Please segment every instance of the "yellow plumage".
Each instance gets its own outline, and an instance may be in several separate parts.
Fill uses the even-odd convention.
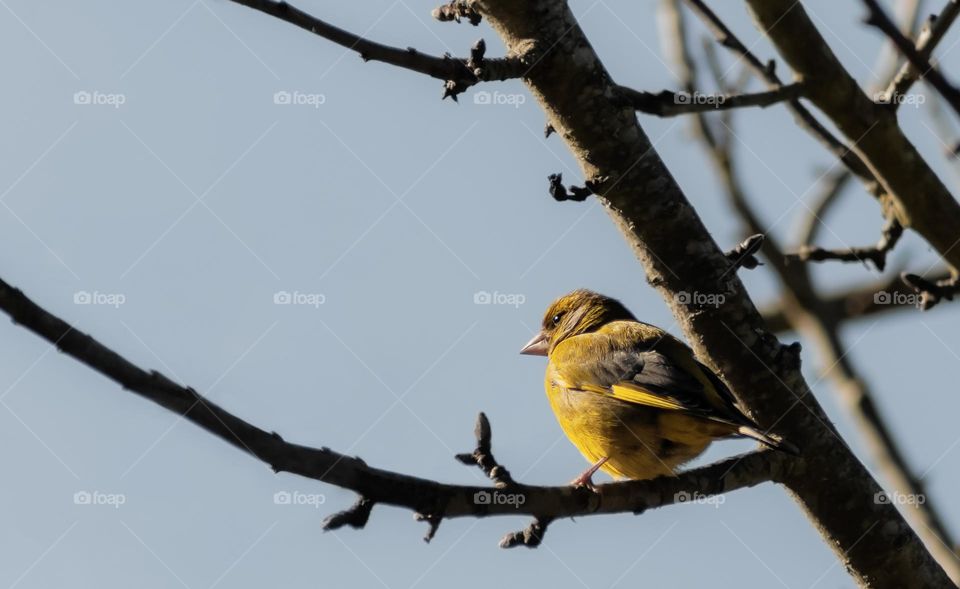
[[[670,474],[679,466],[701,454],[714,439],[738,435],[752,437],[772,447],[795,451],[788,443],[764,433],[735,406],[733,396],[718,377],[698,361],[686,345],[657,327],[637,321],[619,301],[589,291],[577,290],[553,302],[544,317],[542,330],[521,352],[549,356],[544,385],[550,405],[567,437],[589,461],[616,478],[644,479]],[[590,469],[574,482],[590,485]]]

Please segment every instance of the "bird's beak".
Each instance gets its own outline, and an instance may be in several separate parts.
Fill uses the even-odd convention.
[[[520,350],[520,354],[529,355],[547,356],[549,349],[549,340],[546,334],[541,331],[537,334]]]

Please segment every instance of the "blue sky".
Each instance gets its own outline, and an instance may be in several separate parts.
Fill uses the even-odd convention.
[[[584,286],[621,298],[639,317],[678,333],[673,318],[597,202],[556,203],[547,195],[547,174],[561,172],[569,183],[582,180],[560,140],[542,138],[543,114],[519,81],[472,89],[457,104],[440,100],[441,82],[371,62],[274,19],[223,0],[178,0],[128,3],[3,0],[0,4],[0,44],[6,88],[0,96],[0,276],[52,311],[135,362],[195,388],[236,414],[298,443],[328,446],[384,468],[449,482],[479,483],[482,475],[455,462],[452,454],[470,449],[476,412],[491,416],[496,454],[523,482],[560,485],[584,468],[584,461],[562,435],[542,394],[543,359],[517,356],[553,297]],[[408,511],[377,507],[365,531],[321,532],[322,517],[353,503],[352,493],[271,470],[170,413],[127,393],[8,322],[0,331],[0,457],[9,475],[0,490],[0,585],[128,587],[477,587],[534,581],[559,588],[641,586],[850,587],[852,582],[784,490],[768,485],[731,494],[711,505],[681,505],[634,516],[589,517],[555,523],[540,550],[499,550],[499,537],[528,523],[522,518],[446,521],[430,545]],[[847,325],[843,339],[932,496],[953,523],[960,519],[955,384],[960,376],[960,314],[948,303],[926,314],[908,312]],[[736,148],[748,190],[770,231],[789,242],[821,175],[835,163],[779,106],[736,115]],[[677,88],[661,53],[655,2],[576,1],[570,4],[615,80],[639,89]],[[481,36],[494,56],[503,48],[490,28],[432,22],[432,2],[379,0],[350,3],[301,2],[298,6],[376,41],[462,55]],[[642,125],[720,244],[739,242],[741,231],[684,119],[642,118]],[[805,3],[839,58],[864,85],[874,83],[879,36],[861,25],[858,3]],[[855,184],[822,233],[824,246],[873,243],[882,223],[877,205]],[[900,111],[907,132],[951,188],[958,178],[933,131],[932,97]],[[817,397],[857,452],[861,446],[812,346],[805,347],[804,368]],[[775,54],[738,3],[712,3],[763,60]],[[878,278],[876,271],[850,265],[816,267],[815,276],[827,291]],[[898,247],[892,266],[923,270],[937,264],[926,243],[909,234]],[[772,301],[777,287],[768,268],[742,274],[756,302]],[[748,450],[750,442],[716,443],[699,463]],[[960,59],[955,32],[940,45],[947,70]],[[482,292],[497,293],[504,304],[474,304]],[[503,93],[488,105],[474,101],[476,91]]]

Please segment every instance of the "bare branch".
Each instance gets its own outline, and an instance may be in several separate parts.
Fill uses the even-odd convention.
[[[475,436],[477,440],[477,448],[470,454],[459,454],[454,457],[464,464],[476,464],[488,477],[494,481],[496,487],[504,488],[516,485],[508,470],[497,462],[492,453],[492,433],[488,418],[481,412],[478,417],[477,423],[475,427]]]
[[[943,38],[960,13],[960,0],[947,0],[947,3],[939,15],[929,17],[916,42],[916,50],[920,57],[926,60],[930,59],[935,48]],[[909,60],[901,68],[878,101],[892,104],[896,108],[902,103],[898,98],[906,95],[921,74]]]
[[[849,322],[883,313],[913,309],[918,301],[915,291],[904,283],[899,275],[885,281],[856,287],[852,289],[825,295],[821,303],[822,313],[839,323]],[[772,331],[782,333],[793,329],[783,302],[761,309],[765,322]],[[950,273],[945,270],[931,273],[932,277],[926,280],[935,284],[950,279]]]
[[[715,36],[719,44],[738,54],[751,69],[772,88],[782,88],[784,84],[775,71],[775,62],[762,63],[750,50],[714,12],[701,0],[684,0],[695,14],[701,18]],[[848,169],[868,183],[868,190],[872,193],[877,194],[879,187],[873,174],[861,159],[823,126],[799,100],[795,99],[788,102],[788,105],[795,114],[799,125],[809,131],[832,153],[841,160]]]
[[[804,216],[798,231],[798,243],[805,245],[810,244],[815,241],[824,225],[824,220],[828,215],[830,210],[838,201],[851,176],[849,170],[840,169],[823,176],[819,182],[819,188],[806,209]]]
[[[828,373],[840,398],[844,401],[865,442],[871,456],[892,487],[902,494],[926,497],[922,481],[915,476],[891,433],[886,421],[874,403],[872,393],[863,379],[859,377],[841,341],[839,331],[840,321],[827,312],[813,285],[806,265],[787,265],[780,247],[772,236],[763,241],[763,250],[784,288],[782,306],[787,324],[817,343],[823,365],[830,367]],[[699,137],[710,155],[733,207],[741,217],[748,232],[762,231],[761,221],[749,201],[736,173],[736,160],[727,143],[718,141],[710,132],[703,115],[697,115]],[[950,551],[941,549],[944,543],[951,544],[951,538],[933,501],[927,501],[906,512],[919,534],[926,540],[944,567],[956,575],[958,569]],[[671,0],[669,4],[676,40],[678,65],[688,79],[695,79],[695,66],[687,44],[682,14],[676,0]]]
[[[788,260],[803,262],[807,261],[818,262],[829,260],[865,263],[870,260],[881,273],[885,268],[887,255],[891,252],[902,235],[904,230],[901,224],[895,218],[886,222],[882,230],[879,242],[874,247],[853,247],[842,250],[830,250],[806,245],[801,247],[796,253],[786,255]]]
[[[865,22],[883,32],[906,58],[916,71],[939,92],[959,116],[960,114],[960,90],[955,86],[946,80],[942,73],[931,65],[927,57],[923,56],[909,39],[908,40],[875,0],[862,0],[867,7],[869,12]]]
[[[806,97],[830,118],[840,131],[855,144],[856,151],[870,166],[883,186],[885,194],[881,200],[886,218],[895,217],[903,226],[914,230],[936,249],[949,265],[955,269],[960,268],[960,250],[953,247],[956,241],[956,227],[960,227],[960,205],[900,127],[895,112],[869,98],[835,55],[800,3],[793,0],[746,0],[758,28],[764,31],[796,73],[809,84]]]
[[[709,112],[748,107],[766,107],[780,102],[795,100],[803,94],[803,83],[794,83],[764,92],[728,95],[723,94],[710,96],[665,90],[655,94],[621,86],[619,89],[625,98],[637,111],[662,117],[667,117],[700,112]]]
[[[527,67],[520,58],[516,57],[484,60],[482,69],[471,67],[470,59],[447,56],[439,57],[423,54],[412,48],[403,49],[374,42],[334,26],[295,7],[282,0],[229,0],[236,3],[262,12],[299,27],[357,53],[366,61],[378,61],[420,73],[445,81],[444,99],[448,96],[454,98],[472,85],[482,81],[496,81],[522,77]]]
[[[543,522],[558,518],[607,513],[638,513],[650,509],[684,501],[687,497],[715,495],[775,480],[785,471],[785,454],[762,450],[664,478],[599,485],[596,492],[583,488],[530,486],[513,483],[505,469],[495,462],[490,451],[490,425],[484,416],[479,417],[477,430],[478,446],[469,461],[476,460],[499,485],[493,488],[452,485],[369,467],[359,458],[345,456],[327,448],[311,448],[286,442],[278,434],[259,429],[206,399],[192,389],[177,384],[157,372],[146,372],[110,349],[33,303],[21,292],[0,279],[0,308],[17,323],[42,337],[63,352],[130,391],[180,415],[210,433],[269,465],[276,472],[288,472],[355,491],[361,496],[351,508],[328,517],[323,528],[332,530],[345,526],[362,528],[368,521],[373,505],[378,503],[411,509],[431,525],[426,538],[431,538],[442,518],[531,515]],[[479,497],[508,490],[523,499],[515,502],[479,501]]]

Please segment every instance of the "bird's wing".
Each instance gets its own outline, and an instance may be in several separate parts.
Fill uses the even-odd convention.
[[[568,388],[609,396],[628,403],[665,410],[675,410],[729,423],[744,424],[746,419],[734,405],[732,396],[720,380],[693,357],[692,352],[680,341],[651,326],[635,322],[616,322],[599,331],[576,336],[562,343],[555,349],[552,361],[560,377]]]

